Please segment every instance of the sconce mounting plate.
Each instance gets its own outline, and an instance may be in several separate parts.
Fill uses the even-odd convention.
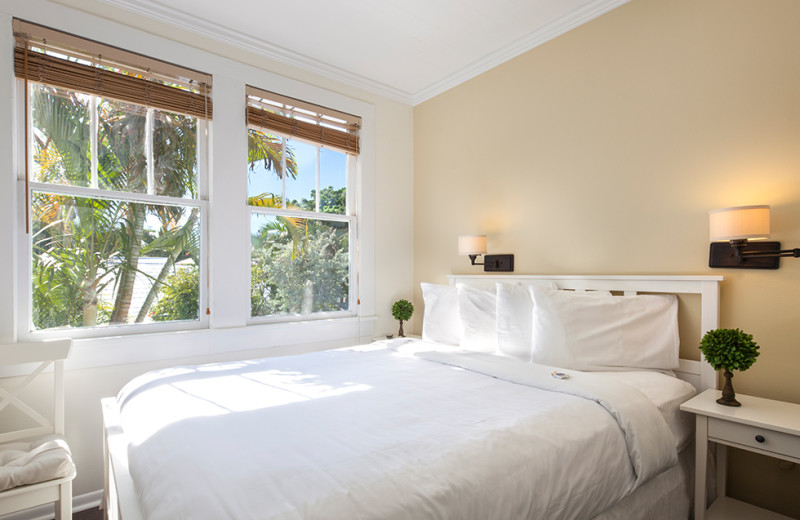
[[[779,256],[744,256],[740,260],[730,242],[710,242],[709,267],[716,268],[761,269],[778,269],[780,260]],[[780,242],[748,241],[743,250],[749,252],[778,252],[782,249]]]
[[[514,268],[514,254],[501,254],[499,255],[484,255],[484,271],[499,272],[513,272]]]

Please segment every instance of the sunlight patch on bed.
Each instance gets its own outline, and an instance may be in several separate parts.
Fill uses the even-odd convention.
[[[176,381],[157,383],[149,382],[147,391],[130,397],[124,405],[127,411],[138,417],[147,417],[147,421],[138,421],[135,425],[123,423],[123,427],[135,444],[139,444],[160,430],[176,423],[195,418],[209,417],[264,409],[370,390],[370,385],[348,381],[331,384],[326,383],[317,375],[285,370],[266,370],[262,371],[238,373],[193,379],[181,378]],[[170,407],[164,407],[162,403],[170,403]]]

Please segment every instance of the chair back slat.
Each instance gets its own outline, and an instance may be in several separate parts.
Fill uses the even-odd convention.
[[[0,388],[0,412],[9,405],[14,407],[42,426],[48,426],[52,427],[52,422],[38,412],[20,399],[18,396],[26,387],[30,381],[25,380],[22,384],[15,388],[13,392],[9,392],[2,388]]]
[[[8,391],[0,387],[0,410],[1,411],[11,404],[18,408],[28,407],[17,398],[51,363],[50,361],[46,361],[39,364],[39,366],[32,372],[26,376],[24,380],[15,387],[12,391]],[[27,415],[31,412],[23,410]]]

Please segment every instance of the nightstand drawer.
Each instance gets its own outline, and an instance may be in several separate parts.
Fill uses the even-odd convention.
[[[800,438],[792,435],[767,429],[709,417],[708,422],[708,435],[711,441],[716,439],[727,441],[765,451],[800,459]],[[760,443],[757,437],[762,440]]]

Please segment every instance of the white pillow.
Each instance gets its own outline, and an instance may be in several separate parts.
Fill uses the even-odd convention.
[[[496,315],[497,337],[497,352],[502,355],[530,363],[531,357],[531,335],[533,302],[528,285],[517,283],[498,282],[496,286],[497,296],[497,311]],[[532,283],[537,286],[555,288],[554,282],[546,281]]]
[[[497,349],[499,354],[521,360],[530,363],[531,353],[531,336],[533,301],[527,288],[521,284],[497,283]]]
[[[530,363],[531,359],[531,335],[533,303],[529,287],[520,283],[497,282],[497,353],[509,357]],[[541,287],[550,287],[555,288],[554,282],[546,281],[532,283]]]
[[[458,292],[455,286],[427,283],[420,283],[422,289],[424,304],[423,327],[422,336],[423,340],[453,345],[458,345],[460,341],[460,323],[458,315]]]
[[[537,288],[531,288],[534,303],[532,335],[532,362],[577,370],[613,370],[623,368],[658,369],[677,369],[679,341],[677,317],[677,298],[673,295],[612,296]]]
[[[496,292],[494,287],[487,289],[481,289],[457,282],[458,298],[458,311],[461,327],[461,348],[474,351],[494,353],[497,348],[496,303]]]

